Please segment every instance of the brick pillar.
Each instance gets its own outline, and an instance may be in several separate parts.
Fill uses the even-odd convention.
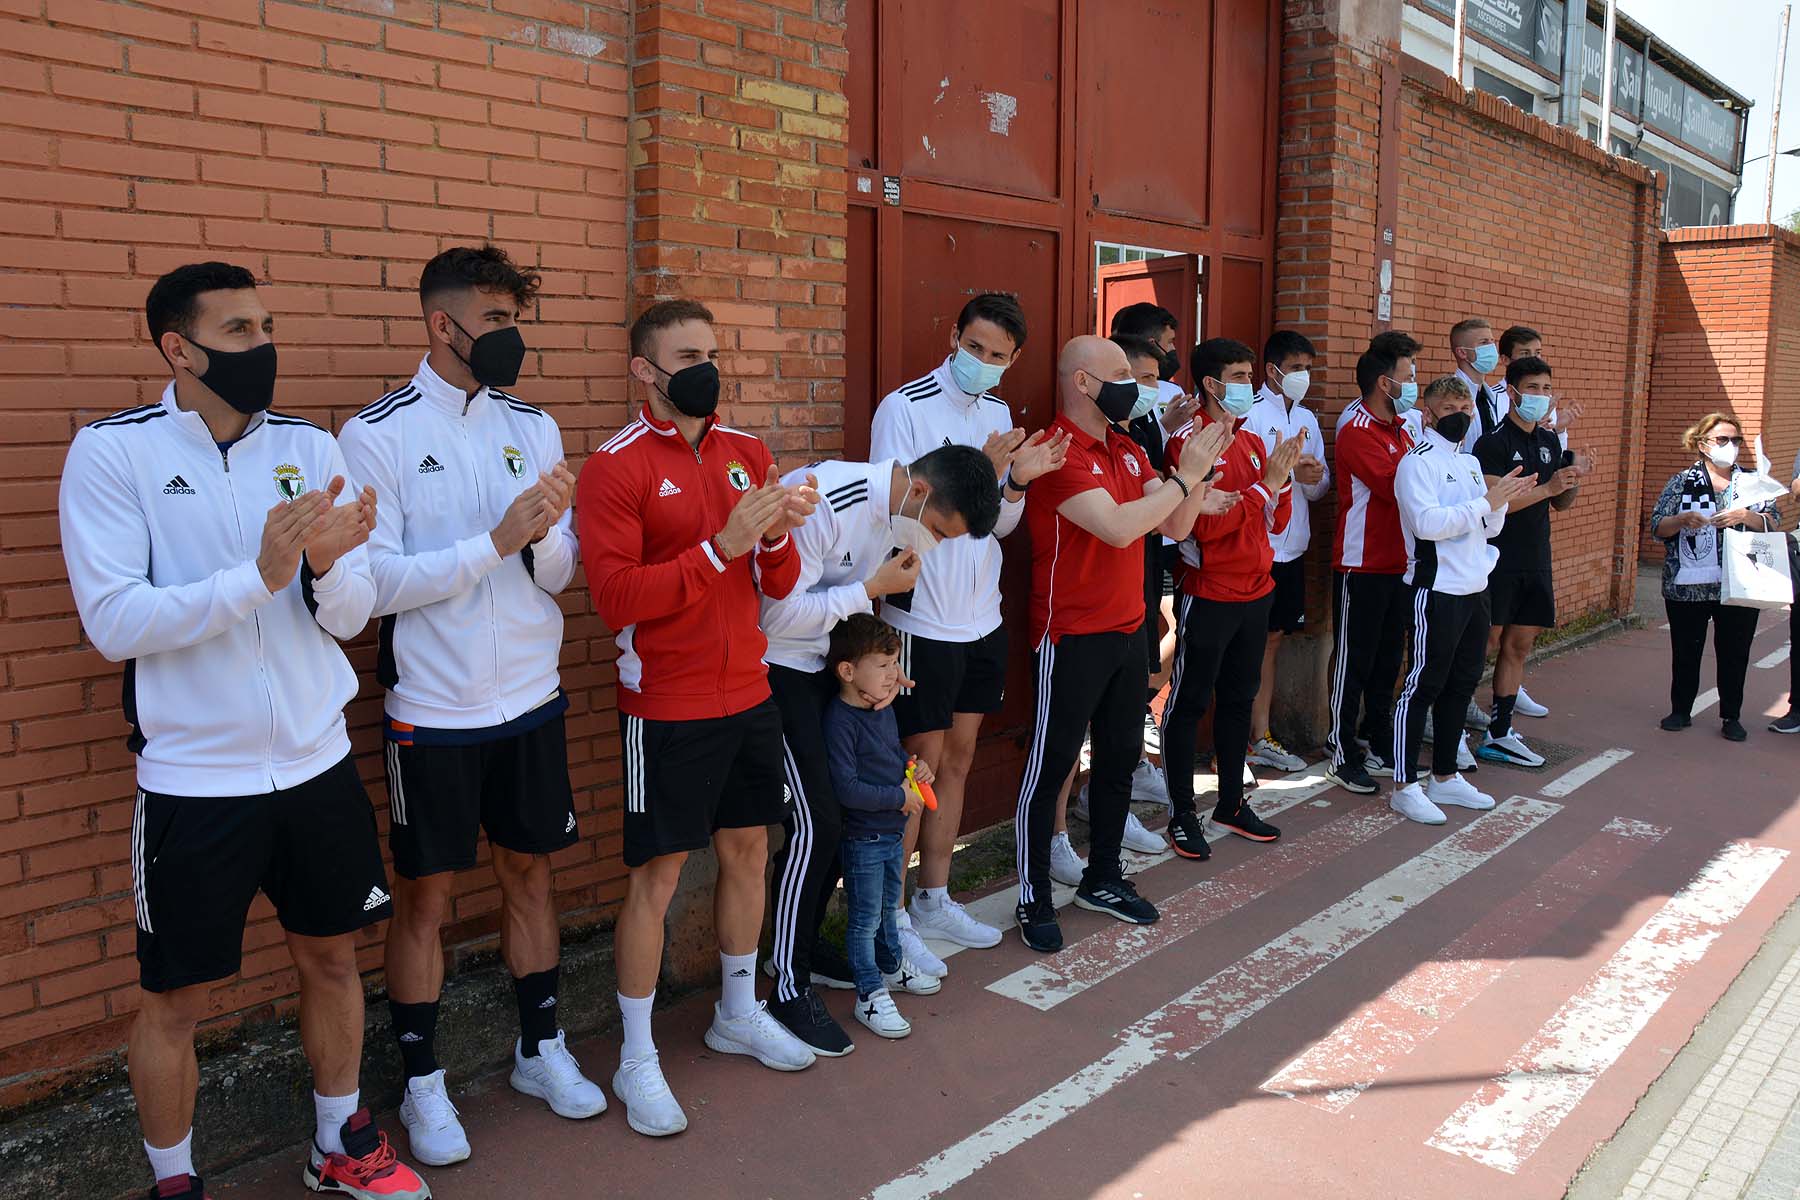
[[[845,91],[844,0],[638,0],[629,155],[634,169],[633,300],[636,309],[656,299],[683,296],[707,302],[719,320],[728,420],[763,436],[784,467],[841,452],[845,368],[846,236],[845,172],[848,111]]]
[[[688,297],[707,303],[719,321],[724,418],[763,437],[784,468],[841,453],[845,374],[847,99],[844,0],[637,0],[629,154],[633,173],[632,312],[659,298]],[[666,984],[710,981],[717,970],[711,910],[715,861],[704,852],[692,856],[671,909],[663,975]]]

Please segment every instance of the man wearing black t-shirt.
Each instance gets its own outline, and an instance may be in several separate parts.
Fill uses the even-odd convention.
[[[1534,768],[1546,763],[1510,726],[1523,679],[1525,659],[1541,630],[1555,624],[1549,510],[1566,510],[1574,503],[1579,479],[1592,466],[1587,460],[1566,456],[1558,436],[1547,427],[1546,417],[1553,407],[1551,367],[1540,358],[1526,357],[1513,360],[1505,372],[1511,407],[1493,430],[1479,439],[1474,451],[1490,483],[1516,468],[1535,475],[1538,485],[1511,504],[1505,526],[1491,541],[1500,555],[1489,582],[1493,626],[1503,629],[1494,681],[1494,708],[1490,726],[1477,754],[1482,760]]]

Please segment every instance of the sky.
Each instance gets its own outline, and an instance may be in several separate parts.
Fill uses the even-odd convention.
[[[1783,0],[1620,0],[1619,9],[1755,104],[1750,113],[1745,157],[1751,159],[1767,154]],[[1789,35],[1788,67],[1783,88],[1781,150],[1800,148],[1800,13],[1796,13]],[[1744,167],[1743,184],[1734,217],[1740,224],[1761,222],[1769,160],[1763,158]],[[1800,156],[1778,159],[1773,215],[1778,222],[1800,207]]]

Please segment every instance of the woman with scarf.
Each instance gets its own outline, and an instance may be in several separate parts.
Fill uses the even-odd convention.
[[[1670,479],[1651,515],[1650,532],[1665,544],[1663,587],[1672,644],[1671,709],[1660,725],[1666,731],[1677,732],[1691,725],[1708,623],[1712,622],[1722,733],[1728,741],[1743,742],[1747,735],[1740,719],[1746,673],[1759,613],[1756,609],[1721,604],[1723,529],[1775,529],[1778,517],[1773,502],[1743,507],[1734,500],[1737,460],[1744,443],[1740,424],[1728,413],[1713,412],[1683,434],[1683,447],[1699,455],[1697,461]]]

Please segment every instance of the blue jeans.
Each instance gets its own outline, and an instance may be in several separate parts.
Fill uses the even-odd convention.
[[[844,882],[848,904],[848,926],[845,952],[851,966],[859,997],[866,997],[883,986],[882,973],[897,971],[900,965],[899,944],[895,916],[900,900],[905,858],[901,836],[898,832],[873,835],[844,835],[841,844]]]

